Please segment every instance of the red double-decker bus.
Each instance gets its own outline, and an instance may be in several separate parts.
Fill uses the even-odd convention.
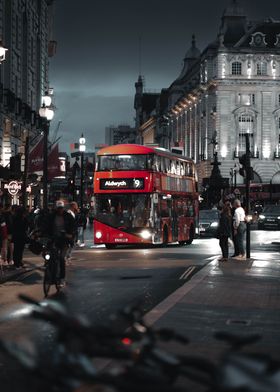
[[[198,218],[198,203],[197,178],[193,161],[164,149],[132,144],[122,144],[103,148],[97,154],[97,160],[94,178],[94,208],[95,212],[94,227],[94,240],[96,244],[105,244],[107,248],[113,248],[118,245],[131,244],[165,244],[177,242],[181,245],[191,243],[195,235]]]

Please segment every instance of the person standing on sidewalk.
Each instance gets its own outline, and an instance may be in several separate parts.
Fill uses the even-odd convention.
[[[14,213],[17,207],[18,206],[7,204],[4,209],[3,214],[4,218],[7,228],[7,241],[6,256],[5,260],[7,265],[14,265],[13,257],[14,249],[14,245],[12,239],[12,231],[13,225]]]
[[[221,248],[222,252],[222,258],[219,260],[223,262],[228,261],[228,241],[231,236],[232,232],[232,220],[231,211],[230,207],[226,204],[224,204],[220,217],[219,228],[218,234],[219,236],[219,244]]]
[[[24,207],[21,206],[16,208],[13,221],[12,230],[12,241],[14,245],[14,254],[13,256],[14,260],[14,264],[17,269],[24,267],[23,260],[22,262],[24,247],[27,240],[28,224],[27,213]]]
[[[236,250],[238,254],[233,258],[237,259],[241,260],[246,258],[244,244],[244,237],[246,229],[245,216],[245,212],[241,204],[240,200],[236,199],[234,202],[235,211],[234,214],[233,221],[234,235],[237,249]]]
[[[7,260],[7,247],[8,239],[7,228],[3,213],[3,206],[4,205],[0,204],[0,236],[1,260],[1,265],[5,265],[4,266],[8,265]]]

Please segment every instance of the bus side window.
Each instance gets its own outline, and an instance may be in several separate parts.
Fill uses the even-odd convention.
[[[160,158],[161,162],[161,170],[163,173],[167,173],[166,162],[165,158],[161,156]]]
[[[176,161],[176,174],[179,175],[180,175],[180,162],[178,161]]]
[[[171,174],[176,174],[176,161],[172,160],[171,161]]]
[[[192,176],[193,176],[194,171],[193,170],[193,164],[189,164],[189,175]]]
[[[185,176],[185,163],[183,162],[181,162],[181,175],[184,176]]]

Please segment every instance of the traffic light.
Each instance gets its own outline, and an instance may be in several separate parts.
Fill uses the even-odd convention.
[[[75,188],[75,183],[74,179],[70,178],[68,179],[67,192],[69,194],[74,194]]]
[[[242,165],[240,169],[239,170],[239,174],[244,177],[247,177],[248,180],[253,180],[254,176],[253,169],[251,166],[250,159],[250,154],[243,154],[240,158],[239,156],[239,161],[240,165]]]
[[[246,154],[243,155],[239,157],[239,162],[241,166],[239,170],[239,174],[244,177],[245,177],[246,173]]]

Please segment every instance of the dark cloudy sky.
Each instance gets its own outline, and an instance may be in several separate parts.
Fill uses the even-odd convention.
[[[55,89],[57,110],[53,124],[53,128],[59,120],[62,120],[59,136],[63,136],[61,148],[69,152],[69,144],[77,141],[82,131],[86,137],[88,149],[93,149],[95,144],[104,142],[105,127],[111,124],[134,124],[133,100],[134,96],[134,85],[139,73],[139,39],[141,35],[142,47],[142,63],[141,72],[144,76],[146,90],[158,90],[169,85],[180,73],[184,54],[190,45],[192,32],[196,34],[198,47],[202,49],[216,37],[222,13],[231,0],[56,0],[55,13],[55,32],[54,37],[58,43],[57,55],[51,60],[50,85]],[[250,20],[262,19],[268,16],[280,19],[280,2],[273,0],[239,0]]]

